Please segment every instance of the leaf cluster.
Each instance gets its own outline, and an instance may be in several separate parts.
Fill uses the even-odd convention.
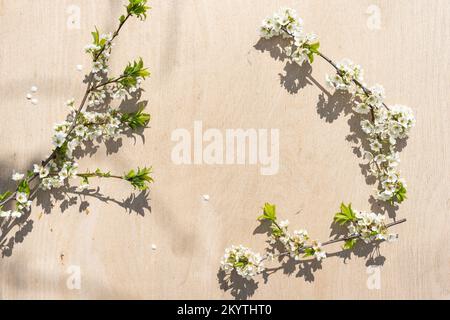
[[[309,44],[305,44],[305,48],[309,51],[307,55],[308,55],[309,62],[312,63],[314,62],[314,54],[319,54],[319,52],[318,50],[320,46],[320,42],[314,42],[316,43]]]
[[[134,130],[138,128],[145,128],[148,124],[151,118],[150,114],[145,113],[143,112],[145,109],[145,105],[141,104],[139,107],[138,111],[129,113],[124,113],[121,118],[122,123],[126,123],[128,126]]]
[[[400,203],[407,199],[407,191],[405,187],[401,182],[400,185],[400,186],[395,193],[389,202],[393,205],[395,202]]]
[[[137,85],[137,79],[140,78],[144,79],[150,76],[150,72],[145,68],[144,67],[144,63],[141,57],[139,60],[132,63],[128,63],[128,64],[125,69],[121,78],[118,82],[123,86],[126,88],[129,88]]]
[[[129,0],[129,4],[126,7],[128,15],[135,16],[141,20],[145,20],[147,16],[147,11],[152,8],[148,6],[147,5],[147,0]],[[125,16],[121,16],[119,20],[122,24],[124,22],[126,18]]]
[[[334,217],[334,221],[338,224],[343,225],[349,222],[352,222],[356,220],[356,214],[353,210],[351,206],[351,202],[347,207],[343,202],[340,207],[340,212],[336,213]]]
[[[148,168],[144,167],[143,169],[139,168],[136,170],[132,170],[127,174],[124,177],[124,179],[130,182],[133,187],[140,190],[146,190],[149,188],[148,184],[152,182],[153,182],[153,178],[149,175],[152,173],[152,167]]]

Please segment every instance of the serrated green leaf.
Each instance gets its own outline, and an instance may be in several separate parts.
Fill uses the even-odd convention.
[[[151,118],[150,114],[142,112],[145,110],[145,104],[140,103],[142,104],[139,104],[139,108],[137,112],[125,113],[122,115],[121,120],[122,122],[127,124],[128,126],[134,130],[138,128],[145,128],[148,124]]]
[[[145,68],[144,67],[144,63],[141,57],[139,60],[135,61],[132,63],[128,63],[128,64],[124,70],[121,78],[118,82],[124,86],[124,87],[129,88],[137,85],[137,79],[140,78],[144,79],[150,76],[151,73]]]
[[[265,203],[263,210],[263,214],[264,213],[262,217],[265,219],[272,221],[276,221],[277,217],[276,216],[276,206],[269,203]]]
[[[145,4],[147,4],[147,0],[129,0],[129,3],[127,7],[126,6],[128,15],[133,15],[137,17],[142,20],[144,20],[147,16],[147,11],[151,8]]]
[[[130,170],[129,173],[124,176],[124,179],[128,181],[132,184],[132,186],[140,190],[146,190],[149,188],[148,184],[152,182],[153,182],[153,178],[149,175],[152,173],[152,168],[148,168],[144,167],[145,168],[138,168],[137,171],[133,170]]]
[[[340,207],[341,211],[335,214],[334,219],[334,221],[342,225],[348,222],[355,221],[356,217],[355,213],[351,207],[351,202],[347,207],[343,202]]]

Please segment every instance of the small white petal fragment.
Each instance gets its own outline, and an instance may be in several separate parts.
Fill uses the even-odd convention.
[[[28,93],[26,96],[27,100],[31,100],[32,98],[32,94]]]
[[[158,247],[154,244],[152,244],[151,247],[154,252],[157,248]]]
[[[202,196],[204,201],[209,201],[210,200],[210,196],[206,194]]]
[[[82,71],[83,69],[83,65],[80,64],[76,65],[77,72],[78,71]]]
[[[31,102],[33,105],[37,105],[39,101],[37,101],[39,100],[35,98],[31,100]]]
[[[37,86],[32,86],[30,90],[32,91],[30,92],[36,93],[38,90]]]

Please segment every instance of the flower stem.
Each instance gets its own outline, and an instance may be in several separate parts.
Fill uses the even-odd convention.
[[[88,173],[84,173],[82,174],[77,174],[78,177],[83,178],[112,178],[119,179],[123,180],[125,178],[122,176],[106,174]]]

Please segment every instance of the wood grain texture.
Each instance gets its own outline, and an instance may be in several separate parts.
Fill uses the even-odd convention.
[[[450,180],[450,90],[450,2],[446,0],[387,1],[199,0],[154,0],[150,17],[145,23],[134,21],[126,26],[118,41],[112,59],[112,69],[117,72],[130,59],[142,56],[152,70],[152,78],[145,85],[144,99],[148,99],[153,119],[143,141],[123,138],[120,152],[108,155],[104,147],[80,162],[82,169],[100,167],[120,172],[132,166],[154,165],[156,181],[149,196],[150,210],[141,211],[145,201],[139,200],[135,207],[142,212],[129,212],[118,204],[132,192],[126,183],[98,183],[102,194],[117,200],[107,203],[95,198],[87,198],[63,211],[61,201],[55,202],[50,214],[40,215],[43,210],[38,204],[33,207],[31,228],[0,261],[0,298],[5,299],[26,298],[98,299],[233,298],[238,297],[281,299],[391,299],[450,298],[450,246],[449,242]],[[381,289],[368,290],[367,257],[329,258],[311,275],[297,269],[290,276],[281,270],[247,291],[235,292],[221,288],[217,273],[223,249],[233,243],[243,243],[260,251],[264,248],[265,235],[252,233],[259,226],[255,220],[264,201],[276,202],[280,214],[295,226],[307,228],[314,238],[329,239],[332,216],[342,201],[352,201],[355,207],[365,210],[371,208],[368,199],[373,187],[365,182],[348,136],[350,116],[343,112],[328,122],[317,109],[322,90],[314,81],[324,86],[324,75],[333,71],[325,62],[318,60],[311,69],[303,88],[296,90],[296,70],[258,48],[258,27],[262,19],[282,6],[294,7],[303,18],[307,29],[319,34],[324,52],[335,59],[348,57],[364,66],[367,83],[383,83],[387,92],[387,102],[410,105],[416,113],[417,125],[401,155],[401,171],[409,185],[409,198],[396,213],[409,221],[394,228],[401,235],[398,243],[381,245]],[[90,41],[90,31],[95,24],[103,30],[112,30],[122,9],[122,1],[58,0],[0,1],[0,89],[2,116],[0,131],[0,173],[2,189],[10,185],[9,178],[13,169],[24,170],[49,154],[52,123],[63,120],[67,112],[63,102],[72,97],[80,98],[84,89],[80,84],[84,76],[75,69],[76,64],[90,65],[81,48]],[[201,120],[206,128],[280,128],[280,169],[278,175],[262,176],[257,166],[175,166],[170,157],[172,148],[171,133],[178,128],[192,129],[195,120]],[[81,290],[69,290],[66,285],[69,266],[79,266],[81,271]],[[380,8],[381,30],[369,30],[367,8],[373,4]],[[80,29],[67,28],[69,5],[80,7]],[[32,84],[38,85],[39,106],[31,106],[24,97]],[[210,195],[210,202],[202,201],[202,194]]]

